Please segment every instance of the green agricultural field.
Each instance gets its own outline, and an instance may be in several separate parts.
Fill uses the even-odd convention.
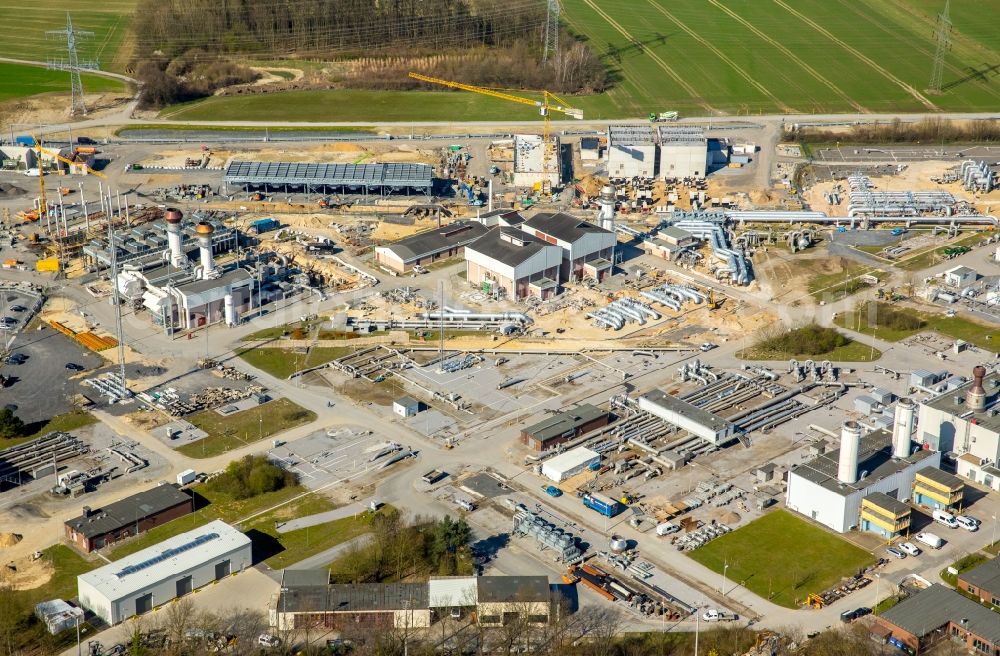
[[[810,594],[818,594],[873,562],[873,557],[867,552],[828,531],[810,523],[786,510],[779,510],[770,513],[689,553],[692,559],[720,574],[719,585],[725,566],[728,585],[741,584],[754,593],[779,605],[794,609]]]
[[[952,2],[953,39],[945,61],[942,95],[927,93],[935,47],[934,24],[944,0],[628,0],[612,3],[595,0],[563,0],[563,22],[603,57],[614,80],[610,91],[599,95],[565,98],[592,119],[642,117],[653,111],[677,110],[686,115],[840,112],[992,111],[1000,99],[1000,21],[983,20],[983,4],[970,0]],[[306,91],[281,94],[214,98],[170,109],[163,115],[180,119],[225,119],[310,121],[520,120],[534,117],[531,109],[463,92],[416,92]]]
[[[108,0],[84,2],[77,0],[36,0],[26,3],[15,0],[0,0],[0,18],[4,26],[4,37],[0,42],[0,56],[27,60],[42,61],[66,57],[65,42],[47,36],[45,31],[65,29],[66,15],[69,11],[76,30],[93,32],[93,37],[81,39],[77,46],[80,60],[98,60],[102,69],[121,71],[126,63],[119,52],[124,44],[126,31],[137,0]]]
[[[46,69],[42,67],[4,63],[0,62],[0,80],[4,80],[0,87],[0,102],[43,93],[55,92],[69,94],[70,85],[68,73]],[[85,92],[112,91],[120,91],[124,89],[123,83],[117,80],[91,75],[83,75],[82,79]]]

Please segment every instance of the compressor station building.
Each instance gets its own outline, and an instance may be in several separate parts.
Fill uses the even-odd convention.
[[[234,160],[229,163],[223,179],[227,189],[231,184],[248,192],[252,190],[315,193],[356,193],[366,195],[375,194],[384,196],[396,193],[411,195],[418,193],[430,195],[433,188],[433,168],[425,164],[390,163],[374,164],[332,164],[244,161]]]
[[[78,576],[78,596],[80,604],[112,626],[136,615],[140,615],[213,582],[242,571],[252,565],[251,540],[244,534],[219,519],[194,530],[183,533],[92,571]]]

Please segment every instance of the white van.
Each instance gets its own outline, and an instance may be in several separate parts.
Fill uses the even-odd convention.
[[[934,521],[950,528],[958,528],[959,524],[953,515],[943,510],[933,510],[932,516]]]
[[[921,532],[914,536],[916,540],[934,549],[940,549],[944,544],[944,540],[934,534],[926,532]]]

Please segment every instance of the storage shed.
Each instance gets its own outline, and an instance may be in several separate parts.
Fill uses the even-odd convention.
[[[544,476],[557,483],[585,470],[592,465],[600,463],[601,457],[599,453],[585,447],[578,447],[558,455],[543,463],[541,472]]]
[[[395,414],[405,418],[414,416],[419,413],[421,405],[419,401],[409,396],[405,396],[393,401],[393,411]]]

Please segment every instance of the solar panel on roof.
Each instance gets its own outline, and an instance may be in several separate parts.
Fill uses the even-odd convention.
[[[190,542],[165,550],[159,554],[144,561],[124,567],[121,571],[116,572],[115,576],[120,579],[128,575],[141,571],[175,556],[220,537],[218,533],[212,533],[203,534]]]

